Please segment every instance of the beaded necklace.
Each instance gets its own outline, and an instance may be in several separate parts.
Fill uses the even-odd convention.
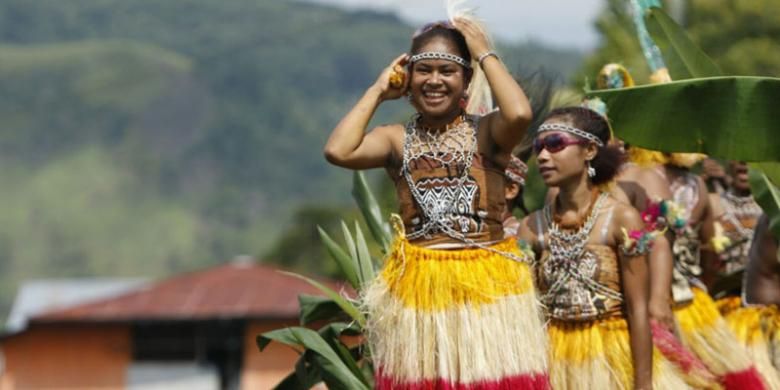
[[[442,129],[430,129],[419,126],[419,113],[407,123],[405,133],[402,171],[413,197],[419,206],[424,217],[420,228],[408,234],[408,238],[413,239],[429,236],[433,233],[441,232],[452,238],[462,241],[466,238],[464,233],[455,229],[454,220],[459,213],[458,206],[459,196],[469,192],[465,187],[477,148],[476,130],[477,126],[477,118],[472,116],[463,116],[455,123]],[[455,178],[451,178],[453,190],[439,196],[425,196],[413,178],[411,166],[415,160],[427,159],[438,162],[442,167],[456,172]]]
[[[477,132],[479,116],[463,115],[458,120],[442,129],[432,129],[419,125],[420,115],[416,114],[406,123],[403,151],[402,172],[413,198],[420,208],[423,218],[420,228],[406,234],[406,238],[412,240],[423,237],[428,238],[435,233],[441,233],[470,247],[480,248],[519,262],[530,262],[534,260],[526,256],[518,256],[513,253],[498,251],[485,244],[474,241],[466,236],[467,230],[458,230],[456,226],[466,226],[462,223],[458,223],[458,216],[462,214],[464,206],[462,201],[464,196],[468,198],[472,191],[468,186],[471,182],[469,176],[474,156],[478,151]],[[413,179],[411,166],[416,161],[425,159],[435,161],[448,170],[456,172],[455,176],[448,179],[451,189],[432,196],[430,192],[426,194]]]
[[[592,291],[601,293],[613,299],[623,301],[621,293],[599,283],[582,273],[577,264],[583,256],[593,228],[600,213],[604,203],[608,196],[606,193],[600,193],[595,201],[591,203],[585,222],[574,231],[564,231],[554,217],[551,204],[546,205],[543,212],[548,223],[548,246],[550,250],[550,258],[545,266],[562,271],[560,275],[552,284],[543,298],[548,304],[553,302],[554,297],[567,286],[568,281],[573,279]]]

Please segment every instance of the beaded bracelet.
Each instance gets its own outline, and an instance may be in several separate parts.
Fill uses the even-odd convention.
[[[483,54],[478,57],[477,61],[480,66],[482,66],[482,63],[487,57],[492,56],[499,60],[500,60],[499,56],[493,51],[489,51]]]

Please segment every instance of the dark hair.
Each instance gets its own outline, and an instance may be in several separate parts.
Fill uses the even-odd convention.
[[[625,160],[625,155],[621,151],[619,147],[609,144],[611,136],[610,129],[607,119],[600,114],[588,108],[577,106],[572,106],[554,109],[550,112],[544,121],[554,118],[564,120],[575,127],[596,136],[602,141],[605,146],[599,146],[596,156],[591,161],[591,165],[596,171],[596,175],[590,180],[595,184],[602,184],[610,181],[616,176],[621,166]]]
[[[458,52],[457,54],[469,63],[471,62],[471,56],[464,36],[447,22],[438,22],[424,27],[413,37],[410,52],[411,55],[418,54],[421,48],[436,38],[441,38],[446,40],[454,45]]]

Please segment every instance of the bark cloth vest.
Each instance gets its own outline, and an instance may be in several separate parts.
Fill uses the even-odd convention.
[[[564,321],[590,321],[623,316],[623,299],[618,256],[614,249],[606,244],[609,227],[613,212],[613,207],[600,211],[597,206],[594,210],[594,218],[599,219],[599,214],[605,214],[600,230],[596,233],[599,238],[595,243],[590,240],[591,233],[587,232],[588,242],[583,245],[581,249],[564,256],[555,256],[556,248],[551,245],[549,235],[544,232],[542,226],[546,226],[544,219],[549,220],[549,212],[537,213],[537,239],[542,248],[542,255],[537,267],[537,280],[543,303],[547,306],[549,318]],[[549,210],[549,204],[544,210]]]
[[[404,159],[403,166],[392,171],[406,235],[410,242],[430,247],[443,247],[473,243],[493,243],[503,239],[502,217],[506,204],[504,193],[505,183],[504,168],[477,151],[476,133],[478,126],[478,116],[464,116],[458,124],[444,132],[434,134],[416,129],[414,119],[407,124],[404,145]]]

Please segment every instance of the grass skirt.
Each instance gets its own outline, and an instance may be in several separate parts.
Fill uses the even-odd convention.
[[[727,297],[717,300],[717,305],[729,326],[740,343],[746,348],[749,355],[765,382],[768,388],[780,390],[780,373],[778,373],[774,353],[775,347],[780,329],[780,312],[776,306],[766,305],[743,307],[739,297]]]
[[[633,361],[631,356],[630,337],[626,320],[621,317],[601,320],[582,322],[573,322],[553,320],[547,325],[550,341],[550,378],[554,389],[633,389]],[[686,389],[690,388],[686,383],[681,372],[654,348],[653,355],[653,389]]]
[[[427,249],[413,245],[403,239],[398,239],[380,275],[366,290],[364,298],[369,320],[366,328],[376,371],[376,389],[496,389],[548,389],[546,337],[528,265],[483,249],[443,250]],[[496,250],[521,256],[515,241],[510,239],[492,246]]]
[[[701,360],[719,379],[725,389],[762,389],[766,388],[756,368],[745,349],[739,342],[724,320],[713,301],[707,293],[697,288],[693,288],[694,299],[685,305],[674,308],[674,313],[680,329],[680,335],[684,345],[698,356]]]

